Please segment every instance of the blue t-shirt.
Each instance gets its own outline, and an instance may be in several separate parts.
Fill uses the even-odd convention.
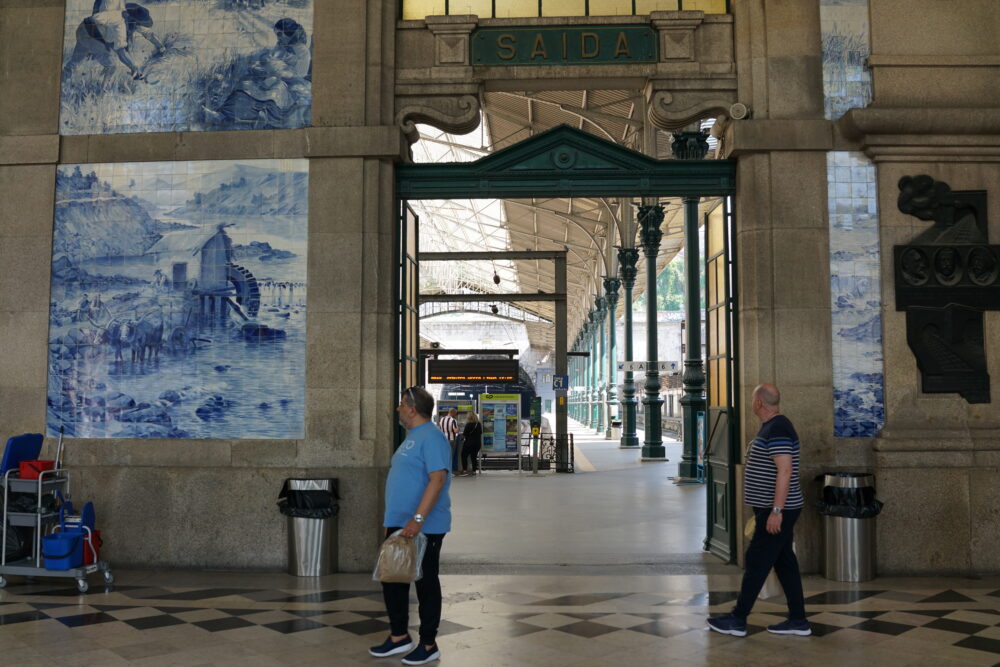
[[[393,455],[386,485],[386,506],[383,525],[387,527],[404,526],[415,514],[429,480],[429,473],[442,470],[451,471],[451,447],[444,435],[433,423],[429,422],[408,430],[406,438]],[[429,534],[441,534],[449,532],[451,527],[450,490],[451,477],[450,472],[446,476],[446,480],[436,503],[426,517],[421,530]]]

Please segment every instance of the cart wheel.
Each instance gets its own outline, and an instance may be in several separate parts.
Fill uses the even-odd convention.
[[[80,593],[86,593],[89,589],[89,585],[86,579],[79,579],[77,582],[77,588]]]
[[[0,588],[4,588],[6,587],[8,582],[7,581],[4,577],[0,576]]]
[[[104,579],[106,584],[110,585],[114,583],[115,579],[110,570],[104,572]]]

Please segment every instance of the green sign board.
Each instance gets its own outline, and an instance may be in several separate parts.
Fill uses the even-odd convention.
[[[529,418],[529,422],[532,427],[539,427],[541,424],[542,414],[541,397],[532,397],[530,405]]]
[[[478,66],[571,65],[657,63],[657,35],[650,26],[547,26],[534,28],[482,28],[475,31],[472,40],[472,64]]]

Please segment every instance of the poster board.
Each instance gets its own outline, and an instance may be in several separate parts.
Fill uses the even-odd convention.
[[[480,417],[483,424],[483,452],[507,452],[516,453],[518,449],[521,398],[519,394],[480,394],[479,399],[479,405]]]

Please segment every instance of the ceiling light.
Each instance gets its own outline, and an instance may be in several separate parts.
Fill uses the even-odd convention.
[[[498,306],[494,304],[490,306],[491,310],[494,315],[498,314],[499,310]]]
[[[493,282],[498,285],[500,284],[501,280],[498,274],[495,272],[493,276]]]

